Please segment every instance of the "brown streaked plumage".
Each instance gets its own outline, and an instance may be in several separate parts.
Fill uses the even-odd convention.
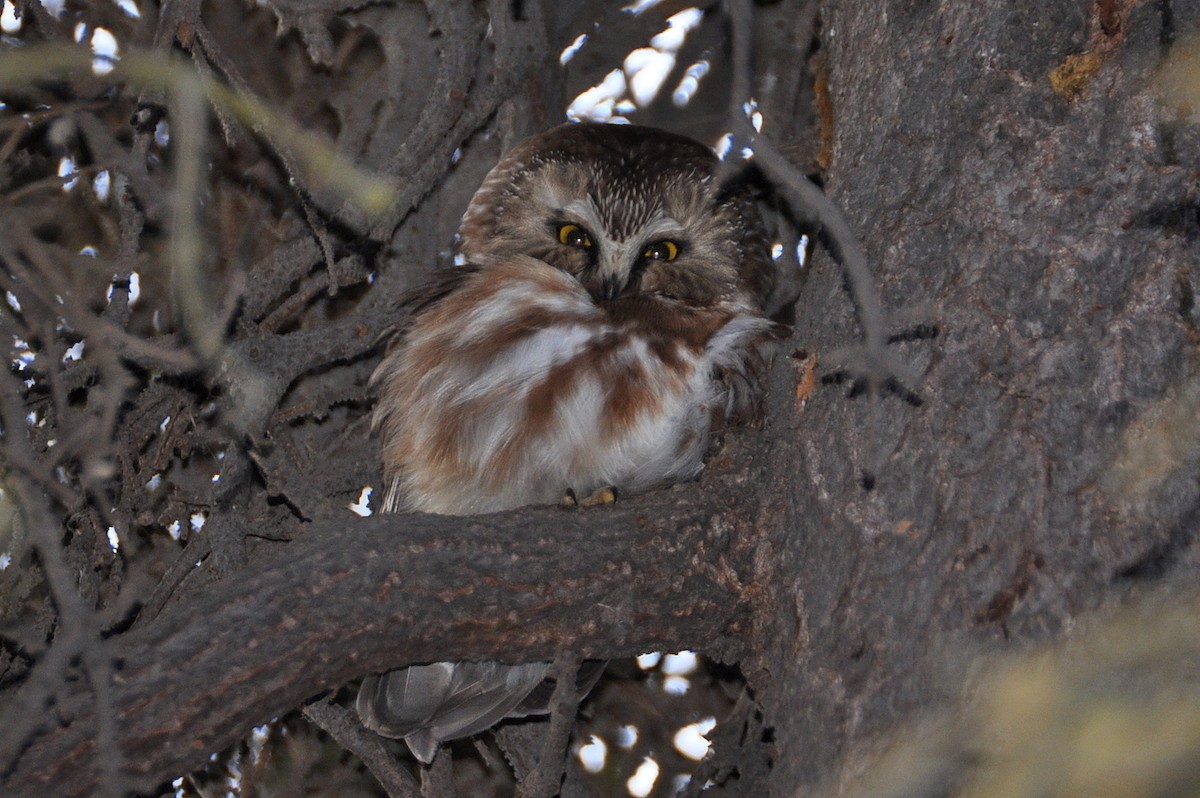
[[[766,240],[751,198],[717,185],[717,160],[710,149],[685,137],[637,126],[565,125],[526,140],[505,155],[480,186],[461,222],[458,247],[465,264],[444,270],[413,298],[411,314],[373,377],[380,393],[374,421],[382,437],[386,485],[384,510],[471,514],[557,501],[568,489],[583,497],[607,485],[634,492],[694,478],[701,470],[714,419],[727,417],[742,396],[730,386],[753,380],[754,351],[772,326],[761,310],[774,280]],[[476,733],[507,717],[546,710],[527,697],[544,679],[546,664],[434,663],[367,678],[360,691],[357,708],[367,725],[385,735],[405,738],[420,760],[430,762],[440,741]]]

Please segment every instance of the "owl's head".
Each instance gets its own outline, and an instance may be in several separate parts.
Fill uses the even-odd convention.
[[[711,149],[691,139],[649,127],[582,123],[563,125],[524,141],[499,160],[471,201],[460,228],[459,249],[465,257],[528,255],[574,275],[598,303],[632,295],[658,295],[697,306],[732,300],[760,306],[771,286],[771,264],[761,222],[748,194],[719,185],[716,175],[719,162]]]

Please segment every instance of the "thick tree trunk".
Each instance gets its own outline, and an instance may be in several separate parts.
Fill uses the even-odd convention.
[[[1136,580],[1195,580],[1200,503],[1195,413],[1197,333],[1191,288],[1200,277],[1196,215],[1199,163],[1195,129],[1157,98],[1155,75],[1173,35],[1200,23],[1197,4],[1057,2],[822,4],[833,144],[826,188],[861,232],[896,331],[915,322],[936,323],[938,339],[894,344],[919,371],[920,408],[885,397],[880,425],[871,425],[868,400],[846,401],[840,389],[823,387],[791,418],[784,390],[775,391],[776,422],[785,421],[772,472],[786,522],[778,527],[766,580],[777,590],[777,632],[761,642],[769,674],[763,696],[778,748],[772,793],[784,797],[847,781],[883,733],[906,726],[956,687],[947,667],[973,650],[995,651],[1060,632]],[[815,263],[798,304],[795,343],[824,358],[857,334],[838,268],[824,256]],[[855,471],[870,464],[874,445],[883,457],[874,491],[859,488]]]

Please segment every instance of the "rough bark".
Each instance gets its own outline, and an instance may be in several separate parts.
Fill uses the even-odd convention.
[[[1175,35],[1200,23],[1200,9],[1189,3],[824,3],[822,9],[832,148],[826,187],[861,232],[896,331],[916,322],[937,324],[938,339],[896,344],[920,372],[920,408],[887,398],[876,426],[867,400],[846,401],[841,390],[818,389],[780,441],[770,470],[783,511],[766,580],[778,591],[776,632],[763,642],[771,675],[763,696],[779,753],[771,780],[776,796],[844,788],[888,730],[914,729],[917,717],[958,690],[954,675],[973,652],[1006,650],[1071,629],[1088,611],[1123,596],[1134,582],[1195,583],[1200,493],[1195,477],[1200,458],[1193,415],[1198,340],[1192,287],[1200,276],[1196,204],[1200,183],[1195,149],[1181,150],[1177,141],[1195,142],[1196,128],[1159,99],[1154,73]],[[819,258],[798,301],[795,343],[822,358],[856,334],[837,266]],[[873,491],[858,488],[855,474],[881,444],[884,463]]]
[[[499,655],[512,662],[551,658],[566,646],[587,656],[611,658],[692,645],[728,662],[738,660],[753,617],[764,610],[752,607],[757,592],[749,588],[756,508],[745,500],[746,487],[764,477],[751,447],[719,474],[718,490],[693,484],[617,507],[586,511],[551,508],[466,519],[436,516],[382,517],[312,525],[301,540],[293,540],[138,629],[117,638],[106,652],[115,662],[111,701],[121,750],[139,754],[125,763],[129,787],[148,791],[171,774],[189,772],[269,718],[281,714],[321,692],[399,663]],[[6,794],[92,795],[98,788],[95,709],[87,695],[78,695],[67,723],[33,742],[5,782]]]

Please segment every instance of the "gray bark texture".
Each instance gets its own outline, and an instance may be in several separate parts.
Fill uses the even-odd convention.
[[[1087,613],[1146,583],[1196,585],[1200,520],[1197,432],[1197,319],[1192,290],[1200,274],[1198,127],[1161,99],[1158,73],[1171,43],[1200,24],[1200,5],[1189,3],[823,3],[821,23],[833,127],[826,188],[860,232],[893,322],[937,324],[937,340],[894,344],[920,373],[918,409],[887,398],[876,426],[868,405],[819,388],[781,435],[770,471],[780,510],[767,582],[779,591],[765,699],[780,753],[772,776],[773,794],[790,795],[846,782],[880,733],[892,726],[913,731],[920,713],[954,692],[947,665],[972,651],[1009,649],[1068,631]],[[795,343],[821,356],[855,335],[838,267],[818,259],[797,304]],[[877,445],[883,462],[874,491],[855,490],[855,468],[869,461]]]

